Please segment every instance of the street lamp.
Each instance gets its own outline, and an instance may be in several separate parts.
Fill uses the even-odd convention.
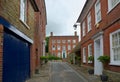
[[[78,25],[79,27],[80,23],[79,23],[75,23],[73,26],[75,31],[77,28]]]

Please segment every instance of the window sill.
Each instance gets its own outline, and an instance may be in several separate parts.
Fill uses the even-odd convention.
[[[111,8],[108,8],[108,10],[107,14],[108,14],[113,11],[111,10],[114,10],[114,7],[115,9],[118,4],[119,6],[120,0],[116,5]]]
[[[25,22],[20,19],[20,21],[23,25],[24,23],[24,25],[27,29],[31,29],[30,28]]]
[[[118,66],[120,66],[120,63],[115,63],[111,62],[113,63],[109,63],[109,65]]]

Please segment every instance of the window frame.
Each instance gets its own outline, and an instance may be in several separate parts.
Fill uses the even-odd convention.
[[[86,63],[86,47],[83,47],[83,63]]]
[[[27,19],[27,10],[26,12],[27,8],[27,0],[20,0],[20,19],[21,21],[26,23]]]
[[[76,40],[74,38],[73,43],[76,43]]]
[[[54,44],[52,47],[53,52],[55,49],[56,51],[56,48]]]
[[[108,0],[108,12],[109,12],[120,3],[120,0],[118,0],[118,2],[116,4],[112,5],[112,0]]]
[[[27,4],[28,4],[27,0],[20,0],[20,17],[19,18],[22,23],[29,29],[31,28],[27,25]],[[25,1],[25,2],[24,3],[24,1]]]
[[[113,52],[114,54],[113,49],[116,47],[113,47],[113,42],[112,44],[113,39],[112,38],[114,37],[111,37],[115,34],[120,32],[120,29],[115,31],[111,33],[110,34],[110,65],[116,65],[120,66],[120,59],[119,61],[115,61],[114,59],[114,55]],[[120,47],[120,45],[117,45],[117,47]],[[118,40],[119,43],[120,39],[120,37]]]
[[[71,45],[68,45],[68,50],[71,50]]]
[[[57,50],[61,50],[61,46],[59,45],[57,45]]]
[[[95,4],[95,22],[96,24],[100,22],[102,18],[101,11],[101,4],[100,0],[97,0]],[[100,19],[98,19],[98,17],[100,14]],[[99,9],[98,10],[98,8],[99,8]]]
[[[86,28],[85,25],[85,20],[82,24],[82,35],[83,37],[87,34],[85,32]]]
[[[87,17],[87,29],[88,33],[92,28],[91,23],[91,13],[90,11]]]
[[[92,49],[92,44],[89,44],[88,47],[88,57],[92,56],[93,51],[92,53],[92,51],[93,47]],[[92,63],[92,61],[88,61],[88,63]],[[90,49],[91,47],[91,51]]]

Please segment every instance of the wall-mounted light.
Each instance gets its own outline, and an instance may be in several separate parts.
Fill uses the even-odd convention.
[[[80,23],[79,23],[75,23],[73,26],[75,31],[77,28],[78,25],[79,27]]]

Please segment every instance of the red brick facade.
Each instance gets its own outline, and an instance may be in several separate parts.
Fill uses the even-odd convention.
[[[113,9],[109,11],[108,6],[108,1],[110,0],[100,0],[101,18],[101,19],[96,25],[95,20],[95,5],[97,0],[87,0],[81,14],[80,15],[77,21],[81,23],[81,29],[83,28],[82,24],[85,20],[85,30],[86,36],[85,34],[84,38],[82,34],[83,30],[81,30],[81,50],[82,62],[83,60],[83,50],[84,46],[86,49],[85,54],[86,52],[86,62],[82,64],[87,65],[89,65],[88,60],[88,45],[91,44],[92,44],[92,54],[93,56],[96,51],[95,50],[95,40],[100,34],[103,38],[103,50],[102,48],[103,54],[101,53],[103,55],[107,55],[111,57],[110,44],[110,35],[111,33],[120,29],[120,14],[119,16],[120,10],[120,5],[118,1],[118,3]],[[107,69],[113,71],[120,72],[120,63],[119,65],[115,65],[109,64]],[[90,12],[91,14],[91,29],[88,33],[87,31],[88,29],[87,21],[87,17]],[[111,64],[111,59],[110,62]]]
[[[78,42],[78,37],[76,33],[75,34],[74,36],[54,36],[52,32],[51,35],[49,38],[49,52],[53,55],[63,58],[63,54],[62,56],[63,52],[63,46],[65,49],[66,57],[65,57],[66,59],[68,55],[71,51],[76,45]],[[68,49],[68,47],[69,47],[69,48]],[[56,49],[53,49],[54,48]]]
[[[2,82],[2,70],[3,58],[3,27],[4,26],[0,25],[0,82]]]

